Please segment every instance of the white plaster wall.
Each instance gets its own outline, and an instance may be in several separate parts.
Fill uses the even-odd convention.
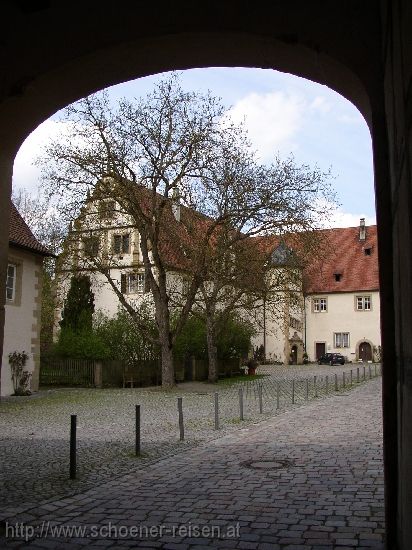
[[[37,325],[37,318],[32,314],[37,307],[35,300],[38,291],[35,287],[37,280],[35,276],[35,271],[40,268],[35,262],[35,256],[27,252],[11,247],[8,260],[12,263],[17,263],[21,268],[21,278],[18,284],[21,284],[21,296],[20,305],[15,305],[6,302],[5,309],[5,318],[4,341],[1,375],[1,394],[4,396],[13,394],[13,388],[8,357],[9,353],[16,351],[24,351],[30,356],[24,368],[32,373],[34,369],[34,361],[32,351],[32,338],[37,337],[37,331],[33,329],[33,325]]]
[[[326,342],[326,352],[340,352],[352,361],[356,361],[356,345],[363,340],[369,341],[373,347],[381,345],[380,328],[380,309],[379,292],[360,292],[351,293],[338,293],[312,296],[305,298],[306,310],[306,349],[310,360],[315,360],[315,342]],[[350,348],[334,348],[334,332],[350,332]],[[356,311],[355,306],[355,296],[371,295],[372,299],[372,309],[368,311]],[[327,297],[328,303],[327,311],[316,313],[312,311],[312,301],[314,297]]]

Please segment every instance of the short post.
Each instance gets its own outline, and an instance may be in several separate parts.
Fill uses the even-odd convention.
[[[316,398],[318,397],[317,390],[317,377],[315,374],[314,379],[314,397]]]
[[[351,369],[350,371],[350,387],[352,387],[353,383],[353,373]]]
[[[244,416],[243,401],[243,388],[240,388],[239,391],[239,402],[240,420],[242,421],[244,420]]]
[[[310,380],[306,379],[306,387],[305,400],[308,401],[309,397],[309,381]]]
[[[342,387],[345,388],[346,381],[345,376],[345,371],[343,371],[342,382]]]
[[[182,397],[179,397],[178,400],[178,408],[179,422],[180,440],[183,441],[184,439],[184,431],[183,412],[183,408]]]
[[[360,381],[360,374],[359,367],[357,367],[357,381],[358,385]]]
[[[215,392],[214,397],[215,416],[215,430],[218,430],[219,428],[219,409],[218,396],[218,392]]]
[[[276,393],[276,409],[279,409],[280,407],[280,384],[281,383],[277,382]]]
[[[363,366],[363,381],[367,380],[366,379],[366,368],[367,367]]]
[[[335,374],[335,390],[337,393],[338,389],[338,377],[336,372]]]
[[[77,468],[76,459],[76,442],[77,420],[77,415],[71,415],[70,438],[70,479],[76,479],[76,466]]]
[[[259,411],[261,415],[263,412],[263,389],[261,383],[258,388],[259,406]]]
[[[368,368],[369,370],[369,379],[373,378],[372,377],[372,371],[371,366],[370,364]]]
[[[136,405],[135,408],[135,454],[136,456],[140,456],[141,450],[141,424],[140,405]]]
[[[295,402],[295,382],[293,378],[292,380],[292,404],[296,403]]]
[[[329,392],[329,377],[330,376],[326,375],[325,384],[325,391],[327,395]]]

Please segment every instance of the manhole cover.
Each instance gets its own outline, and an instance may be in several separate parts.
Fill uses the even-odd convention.
[[[259,460],[250,460],[246,462],[242,463],[242,466],[252,469],[259,470],[273,470],[280,469],[288,467],[291,463],[287,460],[265,459],[261,459]]]

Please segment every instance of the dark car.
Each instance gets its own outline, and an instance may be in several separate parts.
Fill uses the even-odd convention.
[[[318,364],[325,364],[334,365],[339,364],[344,365],[346,361],[345,362],[345,358],[342,354],[336,353],[326,353],[318,358]]]

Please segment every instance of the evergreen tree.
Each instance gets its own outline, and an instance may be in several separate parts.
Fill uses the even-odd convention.
[[[61,330],[69,329],[76,333],[87,330],[91,330],[92,326],[92,317],[94,310],[94,295],[91,289],[91,285],[90,278],[85,275],[72,276],[70,288],[67,295],[62,313],[62,319],[60,322]]]

